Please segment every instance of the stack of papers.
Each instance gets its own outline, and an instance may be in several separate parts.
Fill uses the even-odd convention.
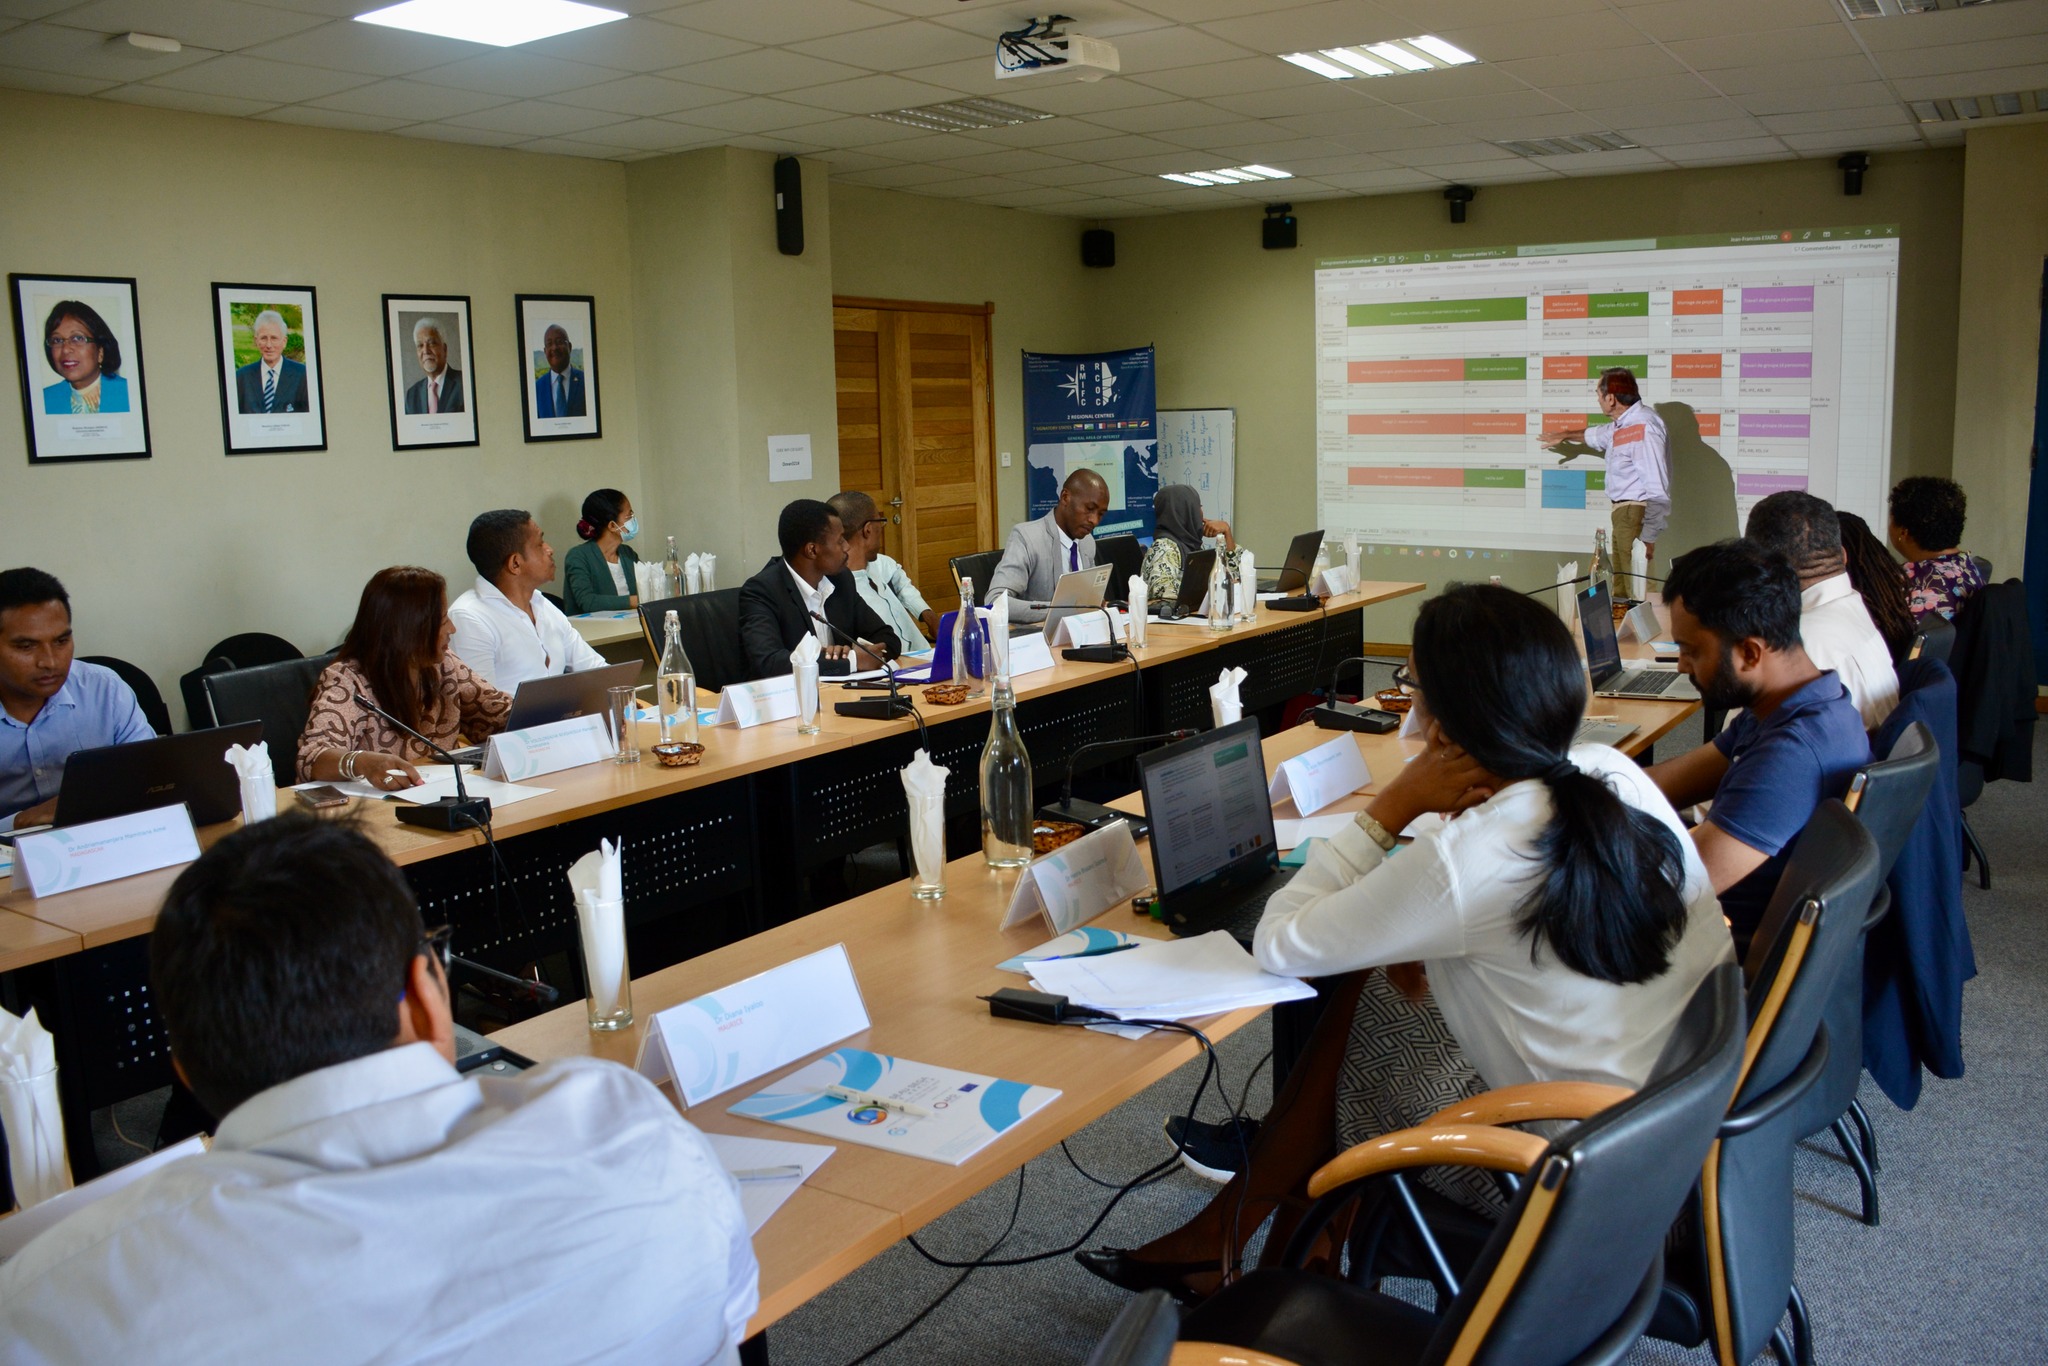
[[[724,1168],[738,1180],[741,1208],[751,1234],[758,1233],[769,1219],[836,1150],[826,1145],[786,1143],[773,1140],[708,1132],[704,1134]]]
[[[331,786],[349,796],[377,799],[390,798],[423,805],[455,794],[455,781],[451,765],[435,764],[414,764],[423,781],[416,786],[394,791],[380,789],[367,780],[300,783],[294,787]],[[464,774],[464,788],[469,796],[487,798],[497,807],[548,794],[553,789],[484,778],[480,775]]]
[[[1075,1004],[1099,1010],[1121,1020],[1154,1018],[1177,1020],[1212,1015],[1239,1008],[1268,1006],[1314,995],[1314,989],[1298,979],[1267,973],[1229,933],[1220,930],[1187,939],[1143,941],[1136,949],[1092,957],[1045,960],[1031,965],[1031,981],[1038,990],[1066,996]]]

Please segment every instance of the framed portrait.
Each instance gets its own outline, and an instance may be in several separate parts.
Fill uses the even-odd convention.
[[[212,286],[217,339],[224,445],[227,454],[319,450],[326,449],[321,358],[317,334],[316,296],[313,287],[216,283]]]
[[[30,463],[107,459],[149,458],[151,450],[135,278],[16,274],[9,277]]]
[[[410,296],[386,294],[383,301],[394,449],[475,445],[479,442],[473,373],[470,299],[466,296]]]
[[[596,351],[593,296],[515,295],[522,378],[521,387],[525,441],[532,442],[598,438],[601,434],[598,363]]]

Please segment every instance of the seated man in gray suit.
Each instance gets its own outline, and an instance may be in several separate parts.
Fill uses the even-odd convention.
[[[1001,559],[986,585],[978,585],[984,603],[992,603],[996,592],[1011,593],[1010,620],[1014,623],[1041,623],[1046,611],[1024,604],[1050,601],[1061,574],[1096,564],[1093,531],[1107,510],[1109,490],[1101,475],[1085,467],[1068,475],[1055,508],[1046,516],[1012,527]]]

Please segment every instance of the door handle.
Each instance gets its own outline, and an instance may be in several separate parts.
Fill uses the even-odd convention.
[[[900,493],[889,500],[888,505],[899,510],[903,505],[903,500]],[[900,525],[902,520],[900,512],[891,515],[891,524]]]

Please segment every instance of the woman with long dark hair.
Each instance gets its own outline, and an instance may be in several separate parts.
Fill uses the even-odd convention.
[[[1483,1090],[1517,1083],[1573,1079],[1640,1087],[1699,981],[1734,953],[1712,886],[1675,812],[1635,762],[1606,746],[1573,746],[1586,698],[1582,664],[1564,625],[1538,602],[1498,586],[1455,586],[1421,607],[1403,685],[1412,688],[1425,743],[1342,833],[1314,848],[1301,872],[1271,898],[1254,940],[1257,960],[1271,972],[1318,977],[1352,974],[1329,989],[1321,1020],[1231,1184],[1196,1220],[1137,1251],[1082,1254],[1084,1265],[1118,1284],[1193,1294],[1334,1150],[1410,1125]],[[1494,1186],[1460,1169],[1431,1169],[1423,1178],[1452,1198],[1479,1208],[1500,1207]],[[1426,813],[1457,813],[1392,859],[1397,837]]]
[[[475,744],[504,729],[511,699],[482,679],[447,648],[454,628],[448,618],[445,579],[429,569],[400,565],[377,572],[364,587],[354,621],[333,662],[318,677],[308,721],[299,743],[297,767],[300,780],[361,781],[392,791],[415,785],[421,780],[414,763],[432,761],[432,751],[354,700],[358,693],[443,748],[453,748],[463,739]]]
[[[1865,604],[1876,627],[1896,661],[1903,660],[1918,630],[1911,610],[1904,570],[1861,517],[1836,509],[1848,576]]]

